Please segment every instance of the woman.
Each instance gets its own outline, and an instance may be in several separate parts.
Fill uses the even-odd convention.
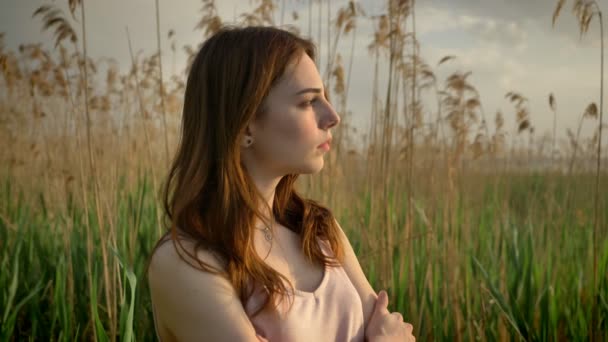
[[[185,93],[181,140],[164,189],[165,209],[171,228],[154,248],[148,271],[157,335],[163,341],[395,341],[413,340],[411,324],[404,323],[400,313],[388,313],[386,291],[376,295],[365,277],[347,238],[329,210],[314,201],[301,198],[293,188],[299,174],[315,173],[322,169],[331,141],[331,131],[341,120],[330,104],[314,62],[315,50],[312,43],[287,31],[269,27],[242,28],[224,28],[207,40],[196,57],[190,70]]]

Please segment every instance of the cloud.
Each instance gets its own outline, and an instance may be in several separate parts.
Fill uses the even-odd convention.
[[[500,7],[503,2],[496,0],[483,2],[497,4],[473,8],[477,1],[470,0],[438,3],[431,0],[419,9],[417,20],[420,24],[423,59],[432,64],[448,54],[458,56],[454,62],[436,69],[437,76],[441,83],[453,71],[472,71],[470,80],[479,92],[487,115],[491,115],[496,110],[500,109],[505,113],[507,122],[514,122],[512,106],[503,98],[507,91],[517,91],[530,99],[529,105],[533,123],[539,133],[549,130],[552,125],[552,117],[548,113],[547,96],[552,91],[560,101],[558,116],[560,135],[564,135],[565,127],[574,127],[581,111],[590,101],[598,101],[599,89],[598,71],[599,67],[599,51],[596,47],[597,42],[587,37],[579,42],[576,25],[570,13],[563,12],[562,31],[551,29],[549,14],[542,14],[543,7],[538,5],[528,6],[518,1],[513,2],[514,7],[506,8]],[[520,16],[510,14],[515,7]],[[535,14],[542,17],[533,18]]]
[[[558,36],[577,46],[599,46],[599,24],[596,17],[590,28],[588,36],[581,41],[577,22],[572,12],[573,1],[566,2],[554,27],[552,25],[552,18],[557,2],[556,0],[455,0],[451,1],[439,0],[428,0],[420,3],[420,9],[431,8],[440,11],[451,13],[456,17],[463,15],[473,18],[489,18],[498,22],[513,23],[526,32],[534,32],[545,35]],[[447,24],[439,23],[439,27]]]
[[[448,34],[456,32],[466,35],[485,44],[496,44],[509,46],[520,52],[524,50],[527,46],[528,40],[528,35],[522,23],[511,20],[493,17],[459,13],[438,7],[425,6],[421,8],[419,15],[419,22],[418,29],[422,37],[432,34]]]

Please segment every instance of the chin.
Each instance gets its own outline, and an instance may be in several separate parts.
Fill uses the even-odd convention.
[[[303,174],[314,174],[319,172],[323,169],[324,165],[324,162],[323,158],[318,158],[320,159],[313,162],[308,163],[297,168],[298,171],[294,173]]]

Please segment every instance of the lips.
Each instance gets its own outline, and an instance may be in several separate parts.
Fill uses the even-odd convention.
[[[319,147],[323,146],[325,144],[329,145],[327,146],[331,145],[332,138],[331,137],[318,146]]]

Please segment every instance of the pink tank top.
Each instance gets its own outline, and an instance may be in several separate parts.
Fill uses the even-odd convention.
[[[345,271],[342,267],[325,267],[323,278],[318,287],[312,292],[296,290],[290,294],[288,298],[280,303],[278,311],[270,312],[262,312],[254,317],[250,316],[262,303],[265,298],[266,294],[263,290],[258,289],[245,305],[245,310],[250,317],[257,334],[262,340],[287,342],[304,341],[341,341],[364,341],[364,319],[361,299]],[[321,248],[326,255],[330,255],[330,247],[324,243],[320,243]],[[288,306],[293,300],[293,304],[290,311]],[[286,289],[291,290],[288,284]]]
[[[262,289],[258,289],[245,305],[245,311],[249,316],[260,341],[277,342],[295,342],[299,341],[330,342],[364,342],[364,320],[362,302],[354,286],[342,267],[325,267],[322,281],[314,292],[308,292],[297,290],[279,305],[280,312],[262,312],[251,318],[251,314],[261,305],[266,294]],[[324,243],[320,243],[321,248],[325,255],[331,255],[330,247]],[[161,341],[158,331],[155,311],[153,306],[154,325],[157,337]],[[288,312],[290,302],[293,301],[293,305]],[[292,289],[286,284],[289,292]]]

